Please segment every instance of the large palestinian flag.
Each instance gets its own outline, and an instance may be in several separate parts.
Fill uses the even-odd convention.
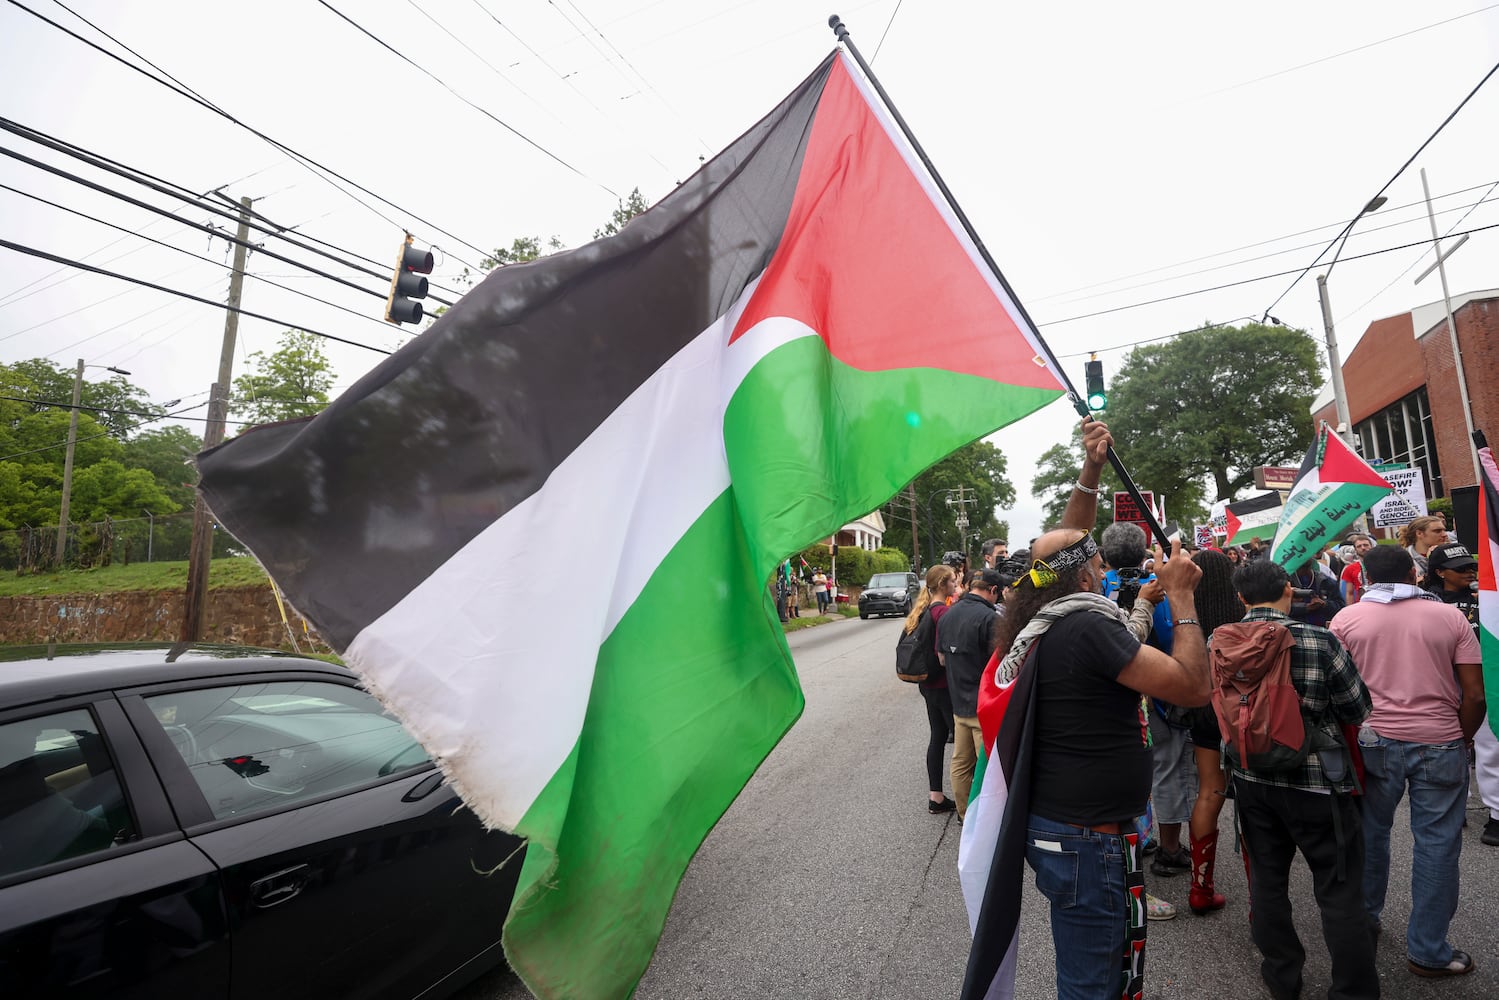
[[[218,520],[259,557],[295,604],[429,749],[480,818],[530,839],[503,939],[512,965],[538,997],[626,997],[648,964],[682,873],[704,837],[802,709],[802,696],[767,584],[782,558],[879,505],[933,461],[1054,399],[1061,391],[1038,338],[847,57],[835,52],[771,114],[619,234],[539,261],[496,269],[433,326],[309,421],[259,428],[199,457],[203,491]]]
[[[1319,553],[1321,549],[1354,524],[1361,513],[1370,509],[1377,500],[1393,491],[1392,486],[1359,456],[1323,421],[1305,458],[1283,508],[1272,546],[1271,559],[1292,572]]]
[[[1280,493],[1272,491],[1243,500],[1227,504],[1224,510],[1227,533],[1225,541],[1226,545],[1245,545],[1256,537],[1269,541],[1274,539],[1283,509]]]
[[[1478,493],[1479,513],[1478,522],[1480,535],[1476,547],[1479,564],[1479,633],[1482,650],[1485,688],[1489,708],[1488,721],[1495,734],[1499,736],[1499,469],[1490,446],[1478,449],[1482,474],[1481,488]]]

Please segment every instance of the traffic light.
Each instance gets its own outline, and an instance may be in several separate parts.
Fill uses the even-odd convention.
[[[1093,411],[1101,411],[1106,408],[1107,400],[1107,394],[1104,385],[1103,370],[1102,363],[1095,359],[1091,359],[1085,363],[1085,372],[1087,399],[1087,407]]]
[[[419,323],[424,315],[420,300],[428,295],[428,280],[423,276],[433,271],[434,258],[431,252],[418,249],[411,245],[413,238],[408,234],[401,247],[392,281],[384,319],[394,324]]]

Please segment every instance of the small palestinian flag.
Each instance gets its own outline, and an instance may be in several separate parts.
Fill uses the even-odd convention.
[[[430,328],[308,421],[257,428],[199,457],[203,492],[218,520],[258,557],[283,590],[440,763],[465,801],[486,822],[529,838],[503,940],[510,963],[538,998],[627,997],[650,961],[683,871],[706,835],[803,708],[803,698],[767,582],[786,556],[879,506],[928,465],[1061,395],[1043,344],[846,54],[834,53],[765,119],[617,235],[533,262],[497,268]]]
[[[964,1000],[1008,1000],[1013,997],[1018,946],[1033,754],[1036,671],[1030,667],[1035,645],[1013,679],[1003,683],[998,673],[999,655],[993,654],[982,675],[979,690],[978,715],[985,746],[978,763],[959,844],[959,876],[973,938],[961,995]]]
[[[1272,491],[1241,501],[1230,503],[1224,508],[1227,531],[1225,545],[1243,545],[1258,537],[1269,542],[1275,535],[1283,509],[1280,494]]]
[[[1321,549],[1354,524],[1361,513],[1370,509],[1377,500],[1393,492],[1393,487],[1360,457],[1324,422],[1320,425],[1315,439],[1304,460],[1284,506],[1272,544],[1271,559],[1292,572],[1317,555]]]
[[[1484,445],[1478,452],[1482,474],[1481,488],[1478,493],[1479,513],[1479,537],[1476,548],[1479,565],[1478,589],[1479,607],[1479,635],[1482,651],[1485,688],[1489,708],[1488,721],[1495,734],[1499,736],[1499,581],[1499,529],[1499,468],[1491,447]]]

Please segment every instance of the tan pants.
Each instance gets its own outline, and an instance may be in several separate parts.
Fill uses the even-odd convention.
[[[984,747],[978,717],[962,717],[954,716],[955,728],[954,747],[950,768],[953,791],[959,817],[964,817],[968,806],[977,760]]]

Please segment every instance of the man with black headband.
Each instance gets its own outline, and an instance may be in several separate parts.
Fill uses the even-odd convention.
[[[1172,656],[1139,642],[1127,631],[1121,609],[1098,592],[1103,572],[1096,544],[1088,533],[1095,522],[1099,476],[1112,440],[1103,423],[1084,421],[1085,459],[1060,527],[1039,537],[1031,547],[1031,571],[1020,580],[999,626],[1000,680],[1033,670],[1034,698],[1026,856],[1039,888],[1050,901],[1059,998],[1136,995],[1143,980],[1144,896],[1139,844],[1132,820],[1144,813],[1153,777],[1143,694],[1189,708],[1206,704],[1211,690],[1204,638],[1196,618],[1194,590],[1200,571],[1175,542],[1168,561],[1157,548],[1158,580],[1174,611],[1175,641]]]

